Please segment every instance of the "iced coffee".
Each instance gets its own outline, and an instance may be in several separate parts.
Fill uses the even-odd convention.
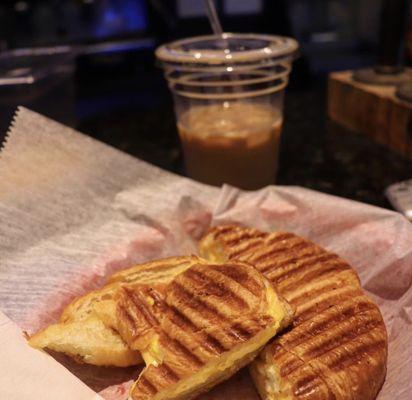
[[[203,182],[219,186],[225,183],[245,189],[257,189],[275,183],[278,158],[280,136],[283,119],[283,100],[293,60],[297,53],[298,44],[294,39],[279,36],[243,33],[224,33],[220,35],[211,35],[186,38],[162,45],[155,51],[158,62],[163,67],[166,79],[173,95],[175,112],[185,160],[187,176]]]
[[[178,127],[183,149],[187,173],[192,177],[202,182],[214,185],[220,185],[227,183],[245,189],[256,189],[275,182],[278,158],[279,142],[282,124],[282,117],[279,111],[268,105],[237,102],[224,102],[219,104],[192,107],[181,115],[178,122]]]

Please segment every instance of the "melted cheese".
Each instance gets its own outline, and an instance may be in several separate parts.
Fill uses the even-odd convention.
[[[164,354],[161,348],[158,335],[156,335],[154,339],[148,344],[147,349],[141,352],[143,358],[145,362],[146,366],[153,365],[156,367],[163,362],[164,356]]]

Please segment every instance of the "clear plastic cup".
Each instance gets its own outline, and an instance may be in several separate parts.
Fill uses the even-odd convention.
[[[189,38],[163,45],[156,50],[156,55],[164,70],[166,79],[173,94],[178,129],[183,149],[187,174],[191,177],[205,183],[219,186],[225,183],[246,189],[257,189],[275,182],[277,167],[280,137],[283,121],[283,106],[284,90],[287,85],[292,62],[298,50],[298,44],[294,39],[276,36],[255,34],[225,34],[221,36],[212,35]]]

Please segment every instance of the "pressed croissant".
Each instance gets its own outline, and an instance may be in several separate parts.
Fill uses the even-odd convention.
[[[378,307],[367,297],[361,288],[357,274],[344,260],[309,241],[291,233],[267,233],[235,226],[221,226],[212,229],[200,242],[200,252],[204,257],[221,262],[248,262],[267,277],[280,293],[296,310],[292,328],[270,343],[251,366],[251,374],[263,400],[287,400],[291,399],[320,400],[326,399],[345,400],[370,400],[375,398],[385,378],[387,358],[387,335],[385,325]]]

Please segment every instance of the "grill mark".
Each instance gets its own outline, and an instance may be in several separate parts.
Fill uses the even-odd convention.
[[[261,263],[270,257],[275,256],[275,255],[283,252],[298,251],[308,247],[312,245],[306,242],[299,238],[300,241],[290,246],[290,244],[288,241],[284,246],[276,247],[276,248],[263,253],[264,254],[257,255],[259,256],[255,258],[253,257],[249,260],[253,263]]]
[[[219,297],[223,297],[227,303],[230,303],[234,308],[241,309],[248,309],[249,307],[247,303],[244,299],[240,297],[227,286],[223,283],[219,283],[215,282],[212,278],[201,272],[192,268],[185,272],[185,278],[189,279],[189,284],[191,284],[190,280],[195,281],[196,283],[201,285],[201,292],[198,293],[201,295],[215,295]]]
[[[307,253],[301,254],[289,254],[288,258],[278,262],[277,258],[271,261],[274,261],[261,269],[261,272],[268,276],[276,270],[280,269],[294,263],[301,263],[311,258],[312,257],[324,254],[324,252],[319,253],[319,249],[312,247],[314,248],[307,247],[311,249],[311,251]]]
[[[306,260],[301,263],[300,262],[301,266],[306,267],[307,265],[311,265],[315,263],[316,262],[323,262],[327,261],[336,260],[341,262],[345,264],[348,264],[336,254],[334,253],[325,252],[325,253],[315,256],[313,260]]]
[[[337,273],[346,270],[350,269],[349,265],[339,259],[337,263],[332,264],[325,266],[321,264],[321,268],[318,268],[306,274],[300,278],[286,285],[280,289],[282,293],[290,292],[297,288],[302,286],[302,284],[307,285],[314,280],[318,279],[323,278],[327,275],[333,273]],[[274,283],[276,286],[276,280]]]
[[[374,329],[380,325],[382,321],[370,320],[366,324],[363,320],[361,325],[355,325],[357,329],[355,331],[354,327],[349,327],[353,329],[352,330],[341,332],[339,332],[339,337],[333,337],[329,336],[326,340],[320,343],[306,352],[305,355],[312,359],[317,358],[348,343],[370,331]]]
[[[302,361],[298,358],[294,356],[292,360],[288,360],[287,364],[283,365],[282,366],[280,370],[280,377],[285,378],[297,370],[304,365]]]
[[[311,318],[314,314],[318,314],[331,307],[336,305],[341,301],[343,296],[353,299],[365,295],[360,288],[350,287],[350,290],[345,294],[340,294],[328,297],[321,302],[320,303],[316,303],[312,306],[302,312],[297,311],[295,315],[294,326],[300,325]]]
[[[278,343],[277,339],[272,345],[272,357],[274,361],[276,361],[277,365],[281,365],[280,372],[280,377],[287,378],[291,374],[297,370],[305,365],[304,361],[296,354],[291,351],[285,349],[282,345]],[[286,360],[282,360],[283,352],[287,356]],[[276,358],[280,357],[280,359]]]
[[[232,231],[232,232],[237,230],[240,228],[233,226],[224,226],[226,227],[215,228],[215,232],[213,232],[213,236],[216,238],[218,238],[223,235],[227,233]]]
[[[239,324],[233,325],[231,327],[231,332],[233,329],[233,332],[241,341],[250,339],[253,335],[253,332],[251,333],[246,329],[241,326],[240,323]]]
[[[241,326],[240,322],[235,324],[230,327],[234,330],[240,339],[240,340],[245,341],[249,340],[254,334],[256,329],[252,327],[251,328],[250,330],[247,329],[242,326]]]
[[[372,353],[378,352],[386,348],[386,342],[383,338],[372,343],[363,344],[357,348],[353,351],[340,354],[337,358],[327,365],[330,369],[336,372],[343,370],[356,363],[358,363],[366,356],[371,356]]]
[[[303,375],[305,373],[316,378],[323,384],[327,391],[327,400],[336,400],[336,397],[327,384],[321,375],[314,371],[311,365],[299,357],[299,355],[292,351],[287,350],[280,344],[275,342],[270,346],[273,346],[273,359],[276,360],[276,355],[281,355],[282,351],[286,354],[291,357],[293,361],[287,360],[282,363],[286,364],[281,367],[281,376],[285,379],[292,373],[296,371],[300,368],[306,368],[306,370],[301,371],[300,375]],[[308,368],[310,371],[309,373],[307,370]],[[313,386],[320,386],[318,384]]]
[[[204,365],[203,361],[201,360],[193,353],[182,343],[180,342],[178,338],[174,338],[170,337],[168,333],[164,331],[162,341],[165,346],[175,353],[179,353],[183,355],[186,360],[191,363],[194,367],[199,368]]]
[[[151,298],[158,304],[161,305],[164,303],[164,299],[163,297],[157,290],[150,288],[148,293]]]
[[[228,319],[217,310],[200,299],[195,297],[189,292],[182,285],[175,281],[171,285],[175,287],[175,289],[179,291],[179,295],[184,298],[186,305],[194,311],[199,314],[204,318],[210,321],[217,317],[221,320],[222,323],[229,325],[227,328],[223,328],[226,334],[238,341],[243,340],[242,338],[249,332],[245,332],[243,328],[237,330]]]
[[[307,341],[307,337],[315,337],[329,331],[342,322],[355,316],[375,309],[375,306],[371,303],[368,302],[364,304],[362,308],[356,308],[357,305],[352,303],[347,308],[342,310],[335,306],[331,309],[334,313],[327,318],[317,322],[312,320],[306,327],[301,326],[299,333],[294,339],[293,337],[293,333],[284,336],[284,343],[291,347],[295,347]]]
[[[231,249],[229,249],[230,255],[230,259],[237,259],[241,260],[241,257],[245,255],[245,254],[258,246],[262,244],[262,241],[257,238],[252,242],[248,244],[248,245],[244,247],[234,251]]]
[[[294,385],[293,394],[298,397],[302,396],[308,396],[316,391],[316,390],[319,386],[319,378],[316,374],[312,373],[311,373],[297,380],[295,384]]]
[[[226,351],[226,349],[216,338],[209,334],[200,330],[191,320],[182,313],[175,307],[171,305],[170,310],[172,314],[169,319],[182,330],[186,331],[188,330],[193,333],[202,335],[202,339],[200,345],[207,350],[215,354],[219,355]]]
[[[138,291],[133,292],[125,288],[123,289],[126,294],[126,298],[129,304],[131,302],[134,307],[143,317],[149,325],[154,326],[160,325],[158,321],[154,314],[151,312],[150,308],[145,305],[145,300],[140,297],[141,293]]]
[[[193,296],[186,288],[179,283],[173,280],[172,286],[177,292],[178,297],[182,297],[187,306],[191,308],[196,311],[200,311],[199,313],[202,315],[201,312],[202,311],[209,315],[209,317],[211,313],[212,318],[218,316],[221,320],[226,321],[226,316],[222,315],[213,307],[204,302],[198,298]]]
[[[157,368],[161,370],[161,373],[165,379],[166,378],[168,381],[172,381],[174,383],[179,381],[181,379],[180,378],[174,370],[165,362],[164,362],[158,367]]]
[[[128,309],[124,307],[119,305],[117,308],[117,313],[121,321],[122,321],[128,326],[134,337],[136,333],[135,330],[135,321],[134,319],[129,312]]]
[[[282,232],[272,237],[269,236],[270,238],[267,242],[268,245],[270,245],[283,240],[286,240],[294,238],[301,238],[292,233],[288,232]]]
[[[360,291],[361,289],[357,283],[352,283],[348,276],[340,276],[340,272],[336,277],[331,277],[329,284],[327,280],[321,280],[320,283],[326,285],[314,287],[305,292],[301,292],[297,291],[295,296],[289,295],[287,300],[298,309],[305,309],[305,306],[316,303],[321,303],[332,296],[340,296],[343,298],[347,297],[347,292]],[[342,300],[337,303],[341,304]]]
[[[310,375],[315,380],[316,378],[326,385],[320,377],[313,371],[311,367],[307,364],[297,355],[287,350],[281,345],[275,343],[274,354],[274,360],[279,366],[279,362],[282,365],[280,369],[280,376],[284,379],[288,379],[288,377],[296,371],[301,376],[306,373],[306,378],[302,378],[302,380],[308,379],[311,381],[308,376],[308,371],[302,370],[305,367],[310,369]],[[299,380],[293,385],[298,387],[294,390],[294,394],[297,396],[303,395],[305,393],[299,393],[299,385],[300,381]],[[276,355],[282,355],[283,351],[288,357],[287,359],[282,361],[278,360],[276,362]],[[312,385],[316,387],[316,384]]]
[[[319,288],[306,292],[294,298],[289,300],[296,307],[302,304],[308,303],[308,299],[313,300],[316,298],[320,297],[325,294],[333,294],[335,290],[344,289],[353,289],[353,286],[345,282],[340,283],[335,281]]]
[[[285,271],[279,275],[274,278],[272,278],[273,282],[280,283],[307,269],[309,269],[317,264],[329,262],[333,260],[340,260],[338,256],[334,254],[325,254],[316,256],[303,262],[299,262],[297,266],[291,270]]]
[[[261,233],[246,231],[235,237],[234,238],[225,240],[225,245],[231,247],[229,246],[234,246],[245,239],[251,239],[260,238],[262,237],[262,233]]]
[[[141,391],[142,391],[151,395],[155,395],[158,391],[156,387],[149,381],[150,380],[143,375],[145,374],[141,374],[138,380],[139,393]]]
[[[227,278],[235,282],[246,290],[255,297],[259,298],[262,292],[263,287],[254,279],[249,279],[250,275],[246,272],[242,271],[242,268],[237,265],[224,264],[224,267],[219,265],[213,266],[213,270]]]
[[[371,301],[367,297],[365,294],[365,298],[369,301],[364,301],[356,303],[356,313],[360,314],[370,310],[375,310],[379,312],[380,315],[380,313],[378,307]]]
[[[200,329],[187,317],[179,310],[174,306],[169,306],[170,313],[172,314],[169,318],[173,323],[183,330],[190,330],[190,331],[195,333],[199,331]]]
[[[207,333],[203,333],[203,334],[205,337],[205,345],[206,345],[213,351],[218,355],[223,353],[227,350],[226,349],[223,344],[221,344],[219,340],[211,335]]]

